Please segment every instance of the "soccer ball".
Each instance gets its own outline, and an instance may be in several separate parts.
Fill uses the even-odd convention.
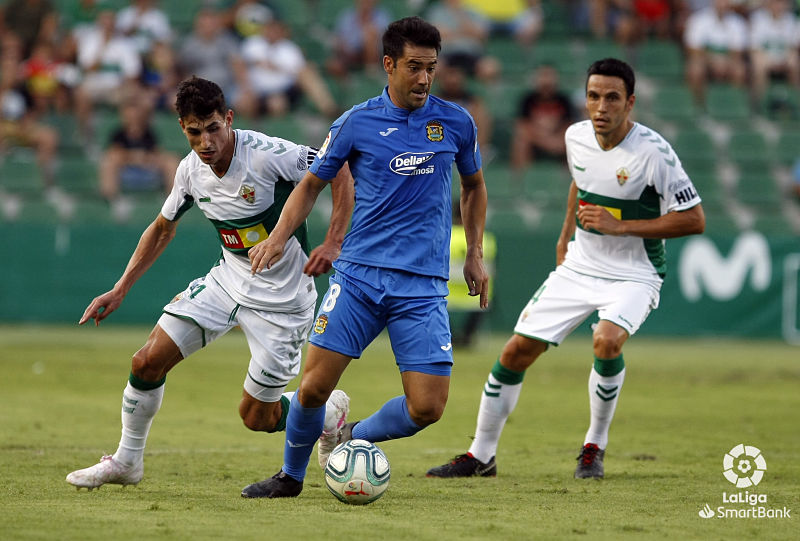
[[[381,497],[388,487],[390,476],[390,467],[387,457],[379,447],[365,440],[355,439],[340,444],[332,451],[325,469],[325,478],[326,484],[331,493],[341,501],[349,504],[362,505],[370,503]]]

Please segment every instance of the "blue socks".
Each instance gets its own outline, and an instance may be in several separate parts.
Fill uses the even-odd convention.
[[[315,444],[322,432],[325,417],[326,405],[315,408],[305,408],[300,404],[296,393],[292,398],[286,426],[286,439],[284,451],[284,463],[282,470],[291,477],[299,481],[303,481],[312,451]]]
[[[353,439],[362,439],[372,442],[377,442],[410,436],[420,431],[423,427],[418,426],[411,418],[408,410],[405,396],[398,396],[386,402],[380,410],[367,418],[358,422],[353,429],[352,435]]]

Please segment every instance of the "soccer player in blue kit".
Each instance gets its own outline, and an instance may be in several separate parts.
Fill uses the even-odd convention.
[[[326,401],[351,359],[360,357],[364,349],[386,327],[401,375],[404,395],[390,399],[373,415],[343,427],[337,441],[360,439],[376,442],[410,436],[440,419],[447,401],[453,356],[446,303],[451,223],[451,174],[454,160],[461,178],[460,204],[468,247],[463,273],[472,296],[478,296],[481,309],[487,307],[488,277],[481,254],[487,199],[475,124],[464,108],[429,94],[436,70],[441,41],[437,28],[416,16],[392,22],[383,35],[383,65],[389,83],[382,94],[352,108],[335,121],[310,170],[287,200],[280,219],[269,238],[249,249],[254,274],[278,261],[291,232],[306,218],[320,192],[347,160],[355,182],[355,205],[351,225],[315,321],[300,386],[291,403],[287,421],[283,468],[275,476],[243,488],[243,497],[293,497],[300,494],[312,449],[322,430]],[[320,463],[327,456],[319,449]]]

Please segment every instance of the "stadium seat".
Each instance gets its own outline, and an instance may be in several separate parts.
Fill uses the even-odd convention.
[[[652,107],[652,112],[666,121],[679,122],[685,125],[693,123],[697,117],[697,108],[692,95],[688,88],[683,85],[677,84],[661,84],[657,86],[656,94]]]
[[[7,191],[33,195],[42,191],[43,187],[43,181],[36,160],[35,154],[31,149],[23,148],[13,149],[6,155],[4,159],[0,159],[0,168],[2,168],[2,177],[0,177],[0,186]]]
[[[758,162],[751,162],[740,166],[736,189],[736,197],[741,203],[753,207],[760,213],[767,213],[779,212],[781,201],[781,195],[779,186],[768,165]]]
[[[800,159],[800,129],[784,128],[779,136],[775,151],[775,159],[781,164],[787,166],[791,166]]]
[[[675,83],[681,81],[684,68],[684,59],[679,45],[673,41],[653,40],[647,40],[639,46],[636,55],[636,69],[645,74],[662,81]]]
[[[98,164],[85,157],[79,155],[77,156],[65,156],[61,158],[58,170],[58,185],[68,192],[80,195],[95,195],[99,193]]]
[[[731,161],[737,164],[752,168],[753,165],[759,164],[767,167],[770,155],[766,142],[762,134],[754,130],[744,129],[740,129],[733,132],[727,146],[727,154]]]
[[[680,130],[672,143],[673,148],[682,162],[688,163],[692,161],[713,163],[716,153],[713,142],[709,134],[700,128],[693,128],[685,127]]]
[[[489,200],[494,203],[499,203],[511,202],[522,195],[522,183],[521,179],[515,177],[510,168],[504,164],[493,163],[484,168],[484,176]],[[457,186],[459,176],[454,170],[453,179]],[[453,196],[457,195],[459,187],[454,187]]]
[[[714,84],[707,87],[706,104],[707,110],[710,116],[717,119],[727,121],[739,121],[746,120],[750,115],[749,99],[746,90],[731,85],[721,84]]]
[[[703,207],[707,214],[717,214],[725,211],[725,191],[720,181],[715,173],[702,172],[697,174],[689,175],[698,193],[702,200]]]
[[[569,190],[571,177],[567,169],[567,164],[556,161],[542,160],[536,162],[526,170],[523,179],[525,196],[535,203],[549,204],[553,203],[558,204],[565,201]]]

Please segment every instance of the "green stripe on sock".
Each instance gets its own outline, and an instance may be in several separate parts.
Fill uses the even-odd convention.
[[[519,384],[523,381],[525,372],[517,372],[502,366],[498,358],[490,373],[495,377],[495,379],[504,384],[509,385],[514,385]]]
[[[271,432],[279,432],[284,431],[286,427],[286,423],[289,411],[290,406],[290,402],[289,398],[285,396],[281,396],[280,401],[282,410],[280,419]]]
[[[164,385],[166,378],[166,376],[159,380],[160,381],[152,382],[145,381],[137,377],[132,373],[129,376],[129,381],[132,386],[137,389],[145,391],[152,390]]]
[[[600,376],[609,377],[619,374],[625,367],[624,359],[622,353],[618,357],[611,359],[600,359],[595,356],[594,359],[594,369]]]

